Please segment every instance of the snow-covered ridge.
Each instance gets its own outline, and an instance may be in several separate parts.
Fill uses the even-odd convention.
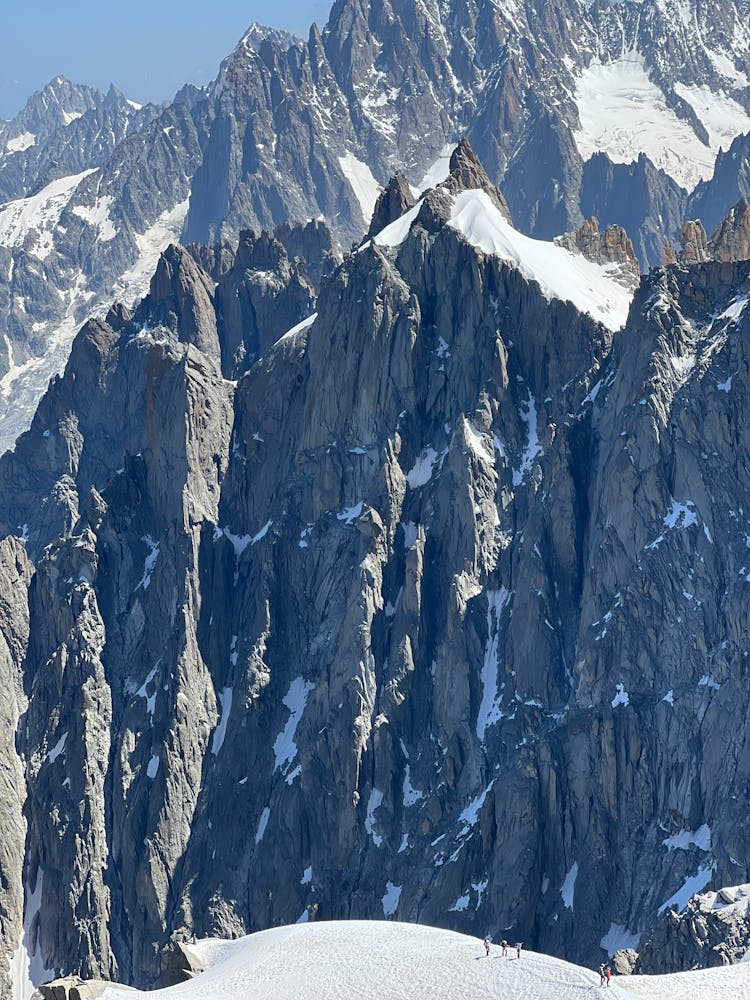
[[[468,190],[454,197],[447,224],[463,235],[472,246],[499,257],[513,265],[528,279],[537,282],[546,298],[571,302],[577,309],[614,331],[620,329],[626,322],[633,293],[619,281],[619,264],[599,265],[554,243],[538,240],[525,236],[508,223],[484,190]],[[423,205],[421,200],[406,213],[383,229],[372,241],[379,245],[397,248],[406,238]]]
[[[389,921],[332,921],[275,928],[232,941],[206,939],[188,947],[208,970],[186,983],[149,993],[112,987],[105,990],[102,1000],[134,1000],[138,997],[171,1000],[217,1000],[241,996],[271,1000],[334,1000],[355,995],[360,1000],[481,1000],[503,996],[515,1000],[571,1000],[575,997],[599,995],[599,976],[594,972],[551,957],[524,951],[520,960],[512,950],[505,959],[496,946],[487,958],[480,940],[453,932]],[[724,1000],[739,1000],[750,995],[750,964],[668,976],[615,978],[606,993],[609,998],[635,998],[701,1000],[708,996],[720,996]]]
[[[27,131],[11,139],[6,142],[6,150],[8,154],[24,151],[36,144],[36,135]]]
[[[579,310],[614,331],[625,325],[633,294],[617,280],[618,268],[616,264],[600,265],[555,244],[530,238],[515,230],[505,219],[483,190],[463,191],[455,197],[448,224],[460,232],[472,245],[514,264],[526,278],[537,282],[545,296],[571,302]]]

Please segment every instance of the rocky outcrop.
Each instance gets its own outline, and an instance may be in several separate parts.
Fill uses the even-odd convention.
[[[667,240],[662,249],[660,265],[664,267],[674,264],[678,262],[676,250],[672,240]]]
[[[297,258],[304,263],[306,272],[316,289],[320,287],[321,282],[341,263],[342,257],[341,250],[332,232],[322,220],[314,219],[303,225],[285,223],[275,229],[273,236],[285,249],[290,262]]]
[[[36,557],[56,536],[70,534],[79,518],[79,503],[93,483],[101,483],[123,465],[125,450],[134,455],[140,451],[144,415],[137,412],[136,398],[146,405],[146,396],[131,392],[132,415],[123,427],[113,426],[92,403],[115,391],[122,406],[128,397],[126,381],[119,379],[116,390],[111,385],[121,344],[146,345],[157,343],[181,356],[186,345],[193,345],[230,381],[246,370],[255,359],[288,330],[314,313],[316,294],[304,258],[288,256],[285,243],[294,251],[311,245],[310,255],[322,249],[316,268],[334,267],[339,251],[323,227],[313,224],[300,229],[285,227],[278,235],[244,233],[236,252],[217,246],[200,251],[171,246],[159,261],[148,296],[132,311],[120,305],[111,309],[105,319],[86,323],[74,344],[68,369],[39,407],[30,430],[20,438],[15,452],[0,457],[0,531],[28,536],[29,551]],[[28,523],[28,511],[37,510],[33,526]],[[102,477],[100,462],[104,462],[108,472]],[[150,378],[158,378],[158,364]]]
[[[581,181],[580,204],[583,215],[596,217],[602,226],[622,225],[631,237],[642,269],[646,272],[650,266],[658,266],[661,262],[661,250],[666,237],[676,237],[687,212],[687,194],[664,170],[658,170],[643,153],[634,162],[627,164],[612,162],[605,152],[595,154],[584,164]],[[701,217],[697,211],[692,217]]]
[[[404,214],[415,204],[416,200],[406,179],[403,174],[396,174],[387,184],[376,201],[368,234],[370,238],[376,235],[392,222]]]
[[[177,940],[173,940],[162,952],[160,957],[161,969],[160,976],[157,982],[157,988],[166,988],[188,980],[204,971],[204,966],[189,947]]]
[[[506,221],[512,223],[509,208],[503,195],[491,181],[468,140],[464,138],[460,142],[451,155],[449,163],[449,176],[441,186],[451,194],[456,194],[462,191],[477,189],[485,191]]]
[[[53,980],[46,984],[41,985],[37,991],[33,994],[31,1000],[100,1000],[106,989],[112,985],[111,981],[91,979],[85,981],[79,977],[72,976]],[[128,991],[128,987],[124,987],[118,984],[118,990]]]
[[[711,256],[708,247],[708,239],[704,228],[700,220],[684,222],[680,230],[680,242],[681,248],[679,258],[680,262],[688,265],[702,262],[708,260]]]
[[[723,262],[738,261],[750,259],[750,208],[744,198],[740,200],[718,226],[709,241],[704,228],[700,220],[684,222],[680,232],[681,249],[679,259],[683,263],[690,264],[710,260]]]
[[[600,233],[598,222],[594,217],[585,221],[577,231],[556,238],[555,243],[577,253],[598,264],[619,264],[623,282],[634,290],[640,282],[640,267],[634,251],[633,245],[626,232],[620,226],[610,226]]]
[[[616,952],[612,958],[611,963],[614,974],[620,976],[633,974],[638,960],[638,953],[632,949],[621,949]]]
[[[641,948],[634,970],[637,974],[656,974],[734,964],[743,960],[750,946],[750,915],[748,911],[750,900],[750,885],[721,888],[717,891],[692,897],[682,912],[673,909],[667,910],[652,934]]]
[[[719,226],[712,236],[710,243],[710,251],[713,259],[721,261],[734,261],[750,259],[750,205],[742,198],[732,209],[727,217]]]

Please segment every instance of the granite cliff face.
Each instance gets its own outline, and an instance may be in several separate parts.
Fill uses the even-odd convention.
[[[641,281],[630,310],[621,270],[633,252],[623,235],[584,227],[567,247],[528,241],[509,224],[504,200],[465,145],[447,182],[393,219],[400,184],[380,207],[382,228],[324,279],[317,298],[297,254],[302,232],[243,238],[238,248],[171,248],[160,261],[147,298],[132,312],[121,307],[81,329],[63,376],[52,383],[14,453],[1,458],[0,663],[18,692],[4,710],[17,727],[17,767],[0,804],[13,848],[0,862],[11,889],[0,905],[6,956],[18,947],[22,883],[30,930],[18,952],[50,972],[152,984],[170,969],[170,939],[194,933],[229,935],[300,919],[389,916],[522,939],[530,946],[589,961],[646,935],[682,890],[749,881],[750,836],[743,796],[750,766],[743,748],[747,700],[747,416],[750,262],[732,260],[663,267]],[[304,239],[330,245],[315,226]]]
[[[0,851],[0,992],[3,997],[11,997],[10,985],[14,976],[10,959],[22,939],[24,923],[23,848],[26,830],[22,812],[26,796],[26,787],[23,764],[17,751],[16,738],[20,717],[26,706],[22,682],[23,664],[29,636],[28,591],[33,569],[24,547],[16,538],[6,537],[0,543],[0,749],[3,765],[0,775],[0,817],[3,833]],[[26,943],[32,953],[35,948],[26,934]]]

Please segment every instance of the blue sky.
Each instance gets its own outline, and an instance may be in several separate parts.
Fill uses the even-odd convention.
[[[316,20],[320,26],[326,21],[331,0],[220,0],[216,3],[194,0],[19,0],[0,0],[0,117],[9,118],[18,112],[28,96],[58,74],[105,89],[111,81],[131,98],[140,102],[169,99],[184,82],[205,83],[214,77],[220,61],[234,46],[253,20],[306,35],[311,22]]]

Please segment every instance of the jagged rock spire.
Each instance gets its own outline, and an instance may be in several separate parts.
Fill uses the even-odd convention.
[[[700,220],[694,220],[683,223],[680,232],[681,251],[679,257],[680,262],[690,264],[703,262],[709,258],[705,228]]]
[[[623,277],[628,285],[637,285],[640,279],[640,268],[632,242],[624,228],[617,225],[608,226],[603,232],[599,230],[598,220],[593,217],[584,221],[579,229],[571,233],[567,233],[555,239],[555,243],[577,253],[598,264],[616,263],[622,265]]]
[[[485,191],[508,222],[512,224],[512,220],[508,204],[499,189],[493,184],[477,156],[466,138],[462,138],[452,155],[449,164],[449,177],[440,186],[452,193],[456,194],[464,190],[481,189]]]
[[[407,211],[416,203],[407,180],[403,174],[397,173],[388,183],[377,199],[368,233],[368,237],[372,238]]]
[[[733,207],[727,216],[716,229],[710,241],[711,254],[717,261],[731,261],[742,260],[750,258],[750,207],[743,197]]]
[[[741,198],[732,208],[726,217],[715,230],[709,241],[704,226],[700,220],[688,221],[683,224],[680,233],[681,251],[679,255],[679,263],[692,264],[708,260],[726,262],[750,259],[750,207],[745,199]]]
[[[673,240],[667,239],[662,250],[661,259],[661,266],[665,267],[677,263],[677,256]]]

